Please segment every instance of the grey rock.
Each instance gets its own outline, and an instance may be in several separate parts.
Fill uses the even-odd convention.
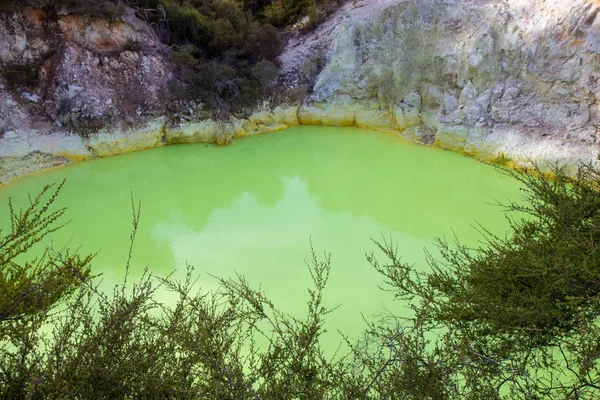
[[[138,53],[130,51],[125,51],[120,54],[119,59],[124,63],[130,66],[137,66],[140,60],[140,57]]]
[[[280,58],[282,69],[279,83],[283,89],[309,88],[310,95],[285,120],[319,124],[354,125],[395,131],[405,137],[490,160],[511,158],[518,163],[527,163],[527,156],[534,159],[594,161],[598,153],[598,130],[600,126],[600,22],[597,3],[587,0],[356,0],[346,3],[312,33],[292,37]],[[0,15],[0,67],[17,64],[39,69],[37,82],[29,88],[13,89],[0,77],[0,118],[5,139],[10,131],[26,134],[27,141],[7,141],[24,152],[30,147],[41,153],[54,151],[48,138],[57,132],[79,131],[89,133],[103,129],[94,145],[96,155],[149,147],[162,144],[161,127],[152,127],[139,147],[129,125],[149,123],[167,114],[165,94],[174,70],[152,29],[129,8],[122,20],[113,23],[60,14],[55,22],[36,10]],[[130,40],[141,44],[139,52],[124,51],[123,46]],[[61,137],[65,148],[81,148],[80,143]],[[270,121],[267,130],[280,129],[285,123]],[[203,105],[187,105],[190,116]],[[122,131],[116,146],[110,135]]]
[[[85,90],[85,88],[80,86],[74,85],[68,85],[67,90],[67,97],[70,99],[72,99],[78,95],[83,91]]]
[[[599,6],[588,0],[465,0],[461,1],[439,0],[357,0],[347,4],[313,33],[294,40],[281,57],[285,82],[300,82],[295,67],[297,62],[308,58],[304,44],[310,44],[313,51],[310,56],[325,59],[325,65],[318,74],[308,106],[327,104],[333,105],[340,95],[350,96],[358,109],[366,107],[374,97],[397,115],[398,129],[408,129],[416,120],[439,133],[435,145],[475,154],[490,159],[502,155],[520,162],[528,157],[556,159],[594,161],[598,153],[596,128],[600,126],[598,103],[600,91],[600,29]],[[504,146],[498,139],[502,135],[480,134],[482,127],[510,133],[511,146]],[[407,106],[406,97],[415,92],[423,99],[418,106]],[[406,118],[406,109],[416,110],[419,117]],[[521,138],[523,146],[515,144]]]
[[[32,102],[36,103],[40,102],[41,98],[39,96],[30,94],[24,92],[23,94],[22,92],[22,97]]]

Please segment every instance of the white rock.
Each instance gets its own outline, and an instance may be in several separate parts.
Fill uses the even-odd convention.
[[[36,95],[32,95],[28,93],[22,93],[22,97],[23,97],[28,100],[35,103],[38,103],[41,99],[40,97]]]

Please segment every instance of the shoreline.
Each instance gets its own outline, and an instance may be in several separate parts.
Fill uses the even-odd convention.
[[[391,109],[385,110],[358,103],[334,104],[321,103],[265,109],[255,113],[244,119],[233,118],[225,122],[211,120],[183,123],[176,126],[168,126],[164,117],[154,119],[140,127],[113,131],[106,130],[84,137],[68,133],[55,132],[47,135],[34,132],[8,132],[0,141],[0,188],[21,177],[77,162],[114,155],[124,154],[173,144],[194,143],[207,143],[225,145],[232,140],[280,131],[296,125],[321,126],[351,126],[366,129],[389,132],[412,142],[461,153],[481,161],[505,165],[512,168],[532,166],[532,162],[546,161],[550,163],[573,164],[597,162],[598,150],[590,146],[553,140],[546,137],[537,139],[535,135],[527,135],[514,127],[486,129],[480,127],[454,126],[439,124],[436,132],[426,132],[421,121],[428,117],[417,113],[394,113]]]

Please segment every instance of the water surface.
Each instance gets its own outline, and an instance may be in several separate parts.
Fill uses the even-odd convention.
[[[387,308],[401,310],[388,293],[380,291],[382,280],[365,260],[365,253],[376,249],[370,238],[392,237],[405,261],[425,267],[423,248],[433,249],[433,237],[452,237],[453,231],[466,244],[477,245],[479,237],[472,225],[476,220],[498,235],[508,228],[500,208],[490,205],[493,199],[503,200],[519,196],[517,183],[488,166],[461,155],[409,143],[390,134],[352,128],[296,127],[282,132],[240,140],[225,148],[202,144],[172,146],[82,163],[24,178],[0,190],[0,222],[6,227],[8,196],[21,205],[27,193],[36,193],[44,184],[68,179],[57,204],[68,208],[69,225],[53,237],[55,249],[67,245],[85,252],[100,251],[94,262],[94,272],[103,274],[103,287],[109,289],[122,280],[129,246],[131,227],[130,195],[142,203],[141,220],[132,262],[132,276],[139,276],[146,265],[154,274],[184,276],[187,262],[195,267],[205,288],[216,288],[216,281],[210,274],[226,278],[241,273],[256,287],[260,286],[281,309],[302,316],[310,278],[304,260],[310,258],[310,240],[319,252],[332,252],[333,267],[325,300],[327,306],[341,305],[329,318],[329,331],[341,329],[357,337],[365,326],[360,314],[369,318]]]

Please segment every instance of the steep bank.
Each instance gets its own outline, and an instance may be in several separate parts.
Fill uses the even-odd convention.
[[[447,0],[399,1],[389,0],[349,5],[293,49],[289,48],[282,57],[292,85],[297,82],[297,66],[315,59],[315,53],[325,58],[324,68],[316,78],[311,95],[299,111],[300,122],[351,125],[392,130],[410,139],[461,152],[486,160],[526,163],[527,159],[557,161],[591,161],[596,159],[598,152],[600,39],[599,2],[584,0],[505,0]]]
[[[129,10],[118,22],[97,21],[93,23],[67,14],[50,21],[41,11],[29,10],[19,14],[3,15],[0,24],[0,66],[31,65],[37,78],[28,91],[14,89],[6,78],[0,78],[0,182],[5,183],[22,174],[82,159],[139,150],[171,143],[204,141],[226,143],[230,139],[283,129],[296,124],[350,125],[391,131],[415,141],[465,153],[484,160],[525,164],[532,160],[567,161],[595,161],[598,154],[600,43],[599,3],[594,0],[505,0],[361,0],[348,3],[310,34],[292,38],[280,58],[282,63],[281,89],[288,92],[309,90],[301,104],[266,103],[254,112],[219,122],[202,118],[202,105],[191,105],[186,115],[171,116],[164,95],[172,78],[173,67],[152,30]]]

